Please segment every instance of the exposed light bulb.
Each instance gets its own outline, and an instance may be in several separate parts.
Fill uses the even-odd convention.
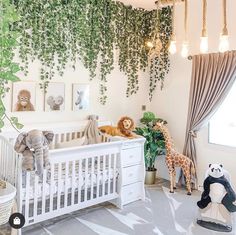
[[[181,53],[182,57],[186,58],[188,56],[189,52],[188,42],[183,42],[182,47]]]
[[[146,45],[148,46],[146,47],[153,48],[154,47],[153,43],[149,41],[147,41]]]
[[[206,36],[202,37],[201,36],[200,48],[200,52],[204,54],[208,52],[208,37]]]
[[[225,52],[229,50],[229,44],[228,35],[224,35],[226,34],[222,35],[221,34],[220,39],[219,50],[221,53]]]
[[[176,45],[176,41],[175,40],[171,40],[170,44],[169,49],[170,54],[175,54],[177,51]]]

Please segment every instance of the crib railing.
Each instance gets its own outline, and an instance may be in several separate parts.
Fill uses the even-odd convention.
[[[45,170],[41,179],[33,172],[26,172],[22,179],[22,183],[19,189],[20,196],[17,198],[22,201],[17,203],[22,206],[20,210],[25,216],[26,221],[25,226],[43,221],[67,213],[100,203],[118,198],[117,178],[119,173],[118,170],[118,165],[122,143],[118,141],[119,142],[107,143],[71,148],[67,149],[53,150],[50,151],[50,170]]]
[[[5,137],[1,136],[0,137],[0,178],[10,183],[15,186],[17,186],[18,170],[19,168],[21,171],[21,155],[16,153],[13,148],[13,146]]]

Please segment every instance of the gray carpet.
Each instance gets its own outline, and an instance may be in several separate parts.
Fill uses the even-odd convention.
[[[34,225],[23,230],[23,235],[86,235],[143,235],[141,234],[149,235],[153,234],[164,235],[181,235],[185,234],[190,235],[207,235],[220,234],[224,235],[225,233],[219,233],[208,230],[198,226],[195,222],[198,214],[198,210],[196,204],[200,197],[200,193],[195,191],[192,196],[187,196],[185,191],[179,188],[175,194],[169,194],[168,183],[159,180],[156,185],[150,187],[146,187],[146,195],[147,197],[145,202],[140,201],[127,205],[122,211],[109,204],[105,204],[91,208],[82,210],[60,217],[51,220],[40,224]],[[235,230],[232,232],[227,234],[236,234]],[[234,222],[234,228],[236,225]]]

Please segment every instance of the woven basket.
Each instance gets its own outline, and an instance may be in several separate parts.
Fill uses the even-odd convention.
[[[6,224],[9,220],[9,216],[10,217],[13,204],[15,195],[16,193],[15,187],[7,183],[5,188],[0,188],[0,225]]]
[[[6,224],[9,220],[10,214],[11,216],[11,211],[13,204],[14,199],[13,201],[13,199],[9,201],[1,204],[0,202],[0,225]]]

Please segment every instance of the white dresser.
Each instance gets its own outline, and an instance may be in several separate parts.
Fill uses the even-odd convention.
[[[128,141],[124,141],[123,147],[122,148],[121,155],[119,163],[119,169],[120,173],[118,186],[119,188],[119,192],[120,196],[118,200],[117,205],[121,208],[125,205],[132,202],[139,200],[145,200],[145,190],[144,186],[145,172],[144,149],[145,138],[141,137],[140,138],[136,138]]]

